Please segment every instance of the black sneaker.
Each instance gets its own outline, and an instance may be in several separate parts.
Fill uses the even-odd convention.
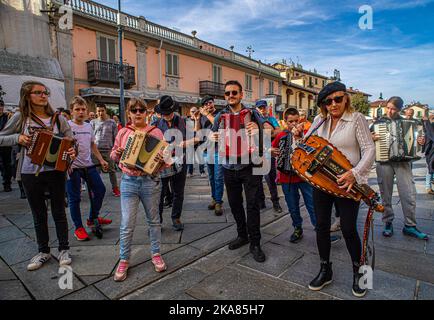
[[[279,203],[278,202],[274,204],[273,205],[274,212],[275,210],[277,213],[281,213],[283,211]]]
[[[4,192],[12,192],[12,189],[10,185],[4,185]]]
[[[25,193],[24,190],[21,190],[20,200],[21,199],[26,199],[27,198]]]
[[[171,221],[173,222],[172,226],[175,231],[182,231],[184,229],[184,225],[182,224],[180,219],[175,219]]]
[[[296,227],[293,233],[290,238],[290,242],[292,243],[296,243],[300,241],[303,237],[303,229],[299,227]]]
[[[92,231],[98,239],[102,239],[103,237],[103,230],[98,220],[99,219],[94,219],[93,222],[94,224],[92,228],[91,229]]]
[[[239,237],[237,237],[237,238],[229,243],[228,248],[230,250],[235,250],[249,243],[249,240],[245,238]]]
[[[250,245],[250,252],[252,253],[254,260],[261,263],[265,261],[266,259],[265,255],[260,246],[258,245]]]
[[[311,281],[308,287],[312,290],[314,291],[318,291],[324,288],[324,287],[332,282],[333,275],[332,268],[332,263],[323,261],[321,263],[321,268],[319,273],[316,277],[316,278]]]
[[[361,298],[365,296],[367,292],[367,289],[364,289],[360,288],[359,283],[360,279],[362,278],[363,274],[359,273],[359,268],[360,268],[359,264],[353,263],[353,282],[352,291],[353,295],[359,298]]]

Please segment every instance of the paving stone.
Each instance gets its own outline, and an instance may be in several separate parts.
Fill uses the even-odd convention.
[[[277,277],[281,274],[292,265],[295,261],[299,259],[303,256],[302,252],[283,246],[271,243],[266,243],[262,248],[266,256],[266,261],[262,263],[256,262],[251,254],[245,256],[242,260],[238,261],[238,264],[249,267],[249,268],[263,272]]]
[[[163,255],[163,257],[168,267],[168,271],[164,273],[156,273],[152,264],[151,261],[145,263],[129,269],[128,274],[128,278],[122,282],[116,282],[111,278],[102,281],[94,285],[102,292],[102,293],[111,299],[119,299],[137,290],[154,281],[167,275],[168,272],[184,265],[191,261],[193,261],[203,253],[199,250],[189,246],[185,246]]]
[[[280,275],[280,278],[291,282],[296,283],[307,288],[307,286],[312,279],[318,274],[320,267],[320,260],[319,256],[314,254],[308,253],[304,253],[302,257],[291,265],[287,271]],[[335,269],[334,265],[335,261],[333,261],[333,271]]]
[[[183,301],[188,300],[186,301],[191,300],[198,300],[189,295],[185,293],[183,293],[177,296],[173,297],[170,299],[168,300],[181,300]]]
[[[12,226],[12,225],[4,216],[0,216],[0,228],[6,227],[8,226]]]
[[[6,242],[0,244],[0,255],[8,265],[13,265],[21,262],[30,260],[30,259],[37,254],[38,250],[37,244],[32,240],[26,237],[25,238],[21,238],[14,240]]]
[[[61,300],[81,300],[79,301],[86,300],[108,300],[108,298],[106,297],[93,286],[90,286],[75,292],[60,299]]]
[[[27,213],[25,214],[8,214],[3,216],[7,218],[7,219],[19,228],[32,227],[33,225],[33,218],[31,213]],[[14,207],[15,212],[19,211]]]
[[[176,296],[180,296],[187,290],[201,281],[208,275],[194,268],[189,268],[180,270],[132,294],[125,297],[124,300],[168,300]]]
[[[135,266],[143,263],[151,259],[151,248],[150,244],[145,244],[147,245],[132,245],[131,250],[131,254],[129,264],[130,262],[130,267],[134,267]],[[183,246],[182,244],[161,244],[160,251],[161,255],[177,249]]]
[[[62,274],[59,274],[59,267],[58,262],[54,259],[50,259],[50,261],[46,262],[43,267],[38,270],[30,272],[26,270],[28,262],[21,263],[13,266],[13,270],[31,293],[37,300],[55,300],[80,289],[84,287],[83,283],[74,275],[73,278],[73,289],[68,289],[62,290],[59,286],[59,281],[61,281]]]
[[[2,281],[0,284],[0,301],[11,300],[32,300],[30,296],[20,281],[16,280],[11,280],[13,281]]]
[[[226,223],[198,224],[194,224],[186,223],[185,226],[183,233],[182,231],[181,243],[188,243],[202,238],[218,231],[222,229],[226,228],[231,225]]]
[[[15,280],[17,279],[15,275],[14,275],[12,271],[7,264],[0,259],[0,281],[11,280]]]
[[[21,231],[23,232],[30,238],[34,241],[36,242],[36,232],[33,226],[29,228],[22,228]],[[49,243],[52,244],[53,244],[55,241],[57,245],[57,237],[56,228],[51,228],[48,228],[49,232]]]
[[[82,246],[80,247],[71,247],[70,251],[73,262],[71,266],[75,274],[80,276],[101,275],[110,275],[118,262],[119,256],[119,246]],[[57,255],[57,250],[53,250],[53,254]]]
[[[208,277],[195,286],[187,290],[186,293],[197,299],[206,300],[210,299],[225,300],[276,300],[291,299],[296,300],[315,299],[328,299],[331,298],[321,293],[313,292],[300,286],[279,280],[273,277],[269,277],[259,273],[255,273],[243,268],[227,267]]]
[[[426,254],[426,255],[416,252],[397,249],[383,246],[377,244],[375,248],[376,250],[376,255],[375,268],[392,273],[398,274],[427,282],[434,283],[434,273],[431,271],[434,270],[434,255]]]
[[[69,243],[71,247],[78,246],[94,246],[115,245],[119,242],[119,229],[115,226],[110,225],[103,227],[103,239],[98,239],[91,231],[89,227],[85,227],[90,239],[89,241],[79,241],[75,238],[73,228],[69,232]],[[52,247],[57,247],[58,243],[57,239],[51,243]]]
[[[220,216],[216,216],[213,211],[202,208],[201,209],[191,210],[193,209],[184,210],[182,213],[181,219],[183,223],[226,223],[226,219],[225,215]],[[231,212],[226,210],[226,214]]]
[[[108,277],[107,275],[99,275],[95,276],[80,276],[81,281],[87,286],[89,286],[104,279]]]
[[[434,300],[434,284],[423,282],[421,282],[420,285],[418,295],[418,300]]]
[[[262,233],[265,233],[276,236],[286,231],[291,228],[292,228],[292,220],[290,216],[291,215],[285,215],[280,219],[266,226],[266,227],[261,230]]]
[[[27,237],[25,236],[27,235],[22,232],[16,226],[10,225],[12,226],[8,226],[1,228],[0,237],[0,243],[1,243],[17,239]]]
[[[209,252],[215,250],[215,249],[225,245],[231,241],[236,238],[237,234],[236,229],[236,225],[232,225],[232,226],[211,235],[196,241],[192,242],[190,245],[201,250],[205,252]]]
[[[133,245],[143,245],[150,244],[150,241],[148,233],[148,227],[146,226],[136,226],[134,232],[132,242]],[[171,228],[162,228],[161,235],[161,243],[168,244],[177,244],[180,242],[181,236],[181,232],[172,230]]]

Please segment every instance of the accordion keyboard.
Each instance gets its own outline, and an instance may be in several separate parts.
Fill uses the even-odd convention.
[[[380,136],[379,140],[375,141],[376,151],[376,161],[388,161],[389,159],[389,154],[391,142],[390,139],[390,133],[388,129],[388,125],[385,123],[379,123],[374,125],[374,132],[378,135]]]

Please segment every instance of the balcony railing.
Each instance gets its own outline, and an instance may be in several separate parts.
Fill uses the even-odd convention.
[[[87,61],[88,81],[93,85],[100,83],[119,83],[119,65],[114,63],[96,60]],[[125,88],[129,88],[135,85],[135,68],[132,66],[124,65],[124,82]]]
[[[199,88],[200,94],[201,96],[208,95],[215,97],[225,98],[224,97],[224,84],[210,81],[200,81],[199,84]]]
[[[272,67],[239,54],[202,41],[196,38],[166,27],[148,21],[141,17],[137,17],[122,13],[121,18],[123,25],[136,31],[147,33],[153,36],[179,43],[183,45],[204,51],[210,54],[213,54],[222,58],[243,64],[254,69],[266,72],[280,78],[280,72]],[[55,2],[63,1],[63,4],[70,5],[72,9],[82,15],[87,15],[115,25],[117,24],[117,10],[90,0],[59,0]]]

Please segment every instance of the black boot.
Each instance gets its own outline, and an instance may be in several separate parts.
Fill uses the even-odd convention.
[[[359,283],[360,280],[363,275],[364,274],[359,273],[360,265],[359,263],[353,262],[353,282],[352,291],[353,295],[360,298],[365,296],[368,290],[360,288]]]
[[[237,238],[230,242],[228,246],[229,250],[235,250],[249,243],[249,240],[246,238],[245,238],[238,236]]]
[[[266,257],[260,246],[261,245],[252,245],[251,243],[250,247],[250,251],[252,254],[255,261],[263,263],[266,259]]]
[[[317,291],[321,290],[323,287],[331,283],[332,281],[333,274],[332,269],[332,264],[331,262],[321,261],[321,268],[319,273],[316,278],[311,281],[308,287],[312,290]]]

